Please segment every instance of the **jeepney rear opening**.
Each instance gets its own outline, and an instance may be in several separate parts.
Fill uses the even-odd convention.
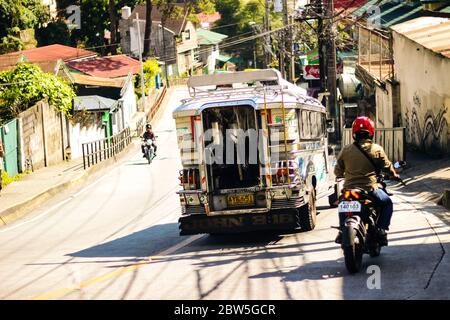
[[[248,105],[241,105],[239,106],[216,107],[204,109],[202,113],[204,134],[205,133],[206,168],[208,183],[212,192],[225,189],[244,188],[253,187],[259,185],[258,141],[256,113],[253,107]]]

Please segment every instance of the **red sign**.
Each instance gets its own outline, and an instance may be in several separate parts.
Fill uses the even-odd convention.
[[[303,76],[305,80],[316,80],[320,79],[320,70],[319,65],[306,65],[308,66],[304,66],[304,72]]]
[[[304,66],[303,69],[304,73],[303,74],[303,78],[306,80],[319,80],[320,78],[320,69],[319,65],[306,65],[308,66]],[[337,74],[342,74],[343,72],[343,64],[341,63],[339,64],[337,64],[336,68]]]

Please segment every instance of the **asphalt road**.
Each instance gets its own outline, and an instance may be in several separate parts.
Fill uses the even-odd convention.
[[[378,258],[364,257],[364,270],[358,275],[349,275],[345,269],[341,249],[334,242],[336,231],[329,227],[338,223],[336,209],[329,209],[324,200],[319,201],[318,225],[313,232],[278,235],[266,233],[212,237],[207,235],[179,237],[177,222],[180,212],[178,197],[175,193],[178,189],[178,171],[180,167],[172,110],[187,93],[183,88],[172,92],[164,115],[154,126],[158,139],[158,156],[150,166],[146,164],[137,147],[135,153],[123,163],[101,176],[96,177],[80,188],[64,192],[35,210],[25,218],[0,229],[0,299],[369,299],[450,298],[450,261],[448,257],[450,238],[450,228],[430,213],[438,207],[414,200],[414,195],[397,191],[394,197],[395,212],[389,237],[390,243]]]

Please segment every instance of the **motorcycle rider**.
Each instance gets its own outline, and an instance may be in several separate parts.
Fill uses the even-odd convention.
[[[374,204],[381,208],[379,217],[377,222],[380,244],[387,245],[387,235],[393,211],[393,204],[388,194],[378,186],[377,171],[387,171],[396,179],[400,178],[386,154],[384,150],[380,145],[373,143],[373,138],[375,131],[374,122],[367,117],[363,116],[357,118],[352,125],[352,135],[354,140],[354,144],[349,144],[343,148],[337,158],[337,163],[334,170],[336,177],[345,177],[344,189],[359,188],[369,192],[369,195],[377,202]],[[345,222],[345,213],[339,213],[339,219],[341,230]],[[342,233],[340,230],[335,241],[337,243],[342,243]],[[373,164],[358,147],[357,144],[373,160]],[[373,166],[377,165],[377,169]]]
[[[143,139],[145,143],[147,140],[151,140],[152,141],[152,145],[151,145],[154,149],[154,155],[152,156],[156,157],[157,146],[156,145],[154,142],[156,138],[156,137],[153,131],[152,132],[152,128],[151,124],[146,124],[146,130],[144,134],[143,135]],[[142,153],[144,154],[143,157],[145,157],[144,144],[142,144],[141,147]]]

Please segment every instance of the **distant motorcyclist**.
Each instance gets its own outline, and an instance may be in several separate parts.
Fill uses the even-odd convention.
[[[375,204],[381,208],[380,215],[377,222],[381,244],[387,246],[387,236],[386,232],[389,228],[390,223],[393,211],[393,204],[388,194],[378,186],[378,177],[377,172],[384,171],[388,171],[392,177],[399,179],[399,177],[384,150],[380,145],[373,143],[373,138],[375,131],[374,122],[367,117],[359,117],[353,122],[352,129],[352,135],[355,142],[344,147],[338,156],[334,172],[336,176],[345,178],[344,189],[359,188],[369,192],[369,194],[376,202]],[[340,227],[343,227],[345,220],[345,213],[339,213]],[[341,243],[342,235],[341,230],[336,239],[336,243]],[[372,162],[368,159],[372,158]]]
[[[152,128],[151,124],[147,124],[145,133],[143,135],[143,139],[144,143],[147,142],[149,140],[151,140],[152,141],[151,146],[152,146],[154,150],[154,155],[152,156],[156,157],[157,146],[156,145],[154,141],[156,140],[156,137],[153,131],[152,132]],[[142,144],[141,147],[142,153],[144,154],[143,157],[145,157],[145,155],[144,144]]]

